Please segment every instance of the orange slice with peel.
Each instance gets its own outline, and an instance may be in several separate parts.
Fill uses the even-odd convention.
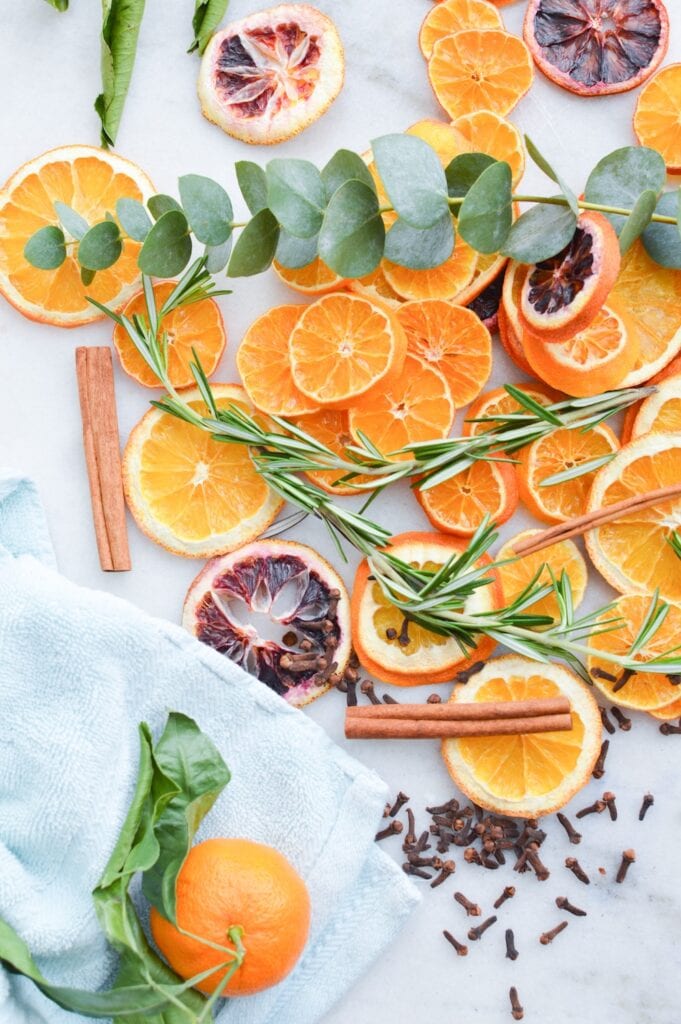
[[[450,698],[451,702],[513,701],[567,697],[571,704],[572,727],[570,731],[490,737],[469,737],[443,740],[441,750],[447,769],[458,788],[477,804],[499,814],[522,817],[539,817],[557,811],[588,783],[600,750],[601,738],[601,719],[596,701],[574,672],[559,663],[542,664],[514,654],[491,660],[462,687],[455,687]]]
[[[612,702],[632,709],[652,711],[665,708],[680,700],[679,687],[671,683],[665,674],[642,671],[631,675],[627,674],[622,686],[623,671],[610,661],[592,654],[588,659],[588,670],[595,686]],[[626,595],[617,599],[613,608],[605,612],[598,621],[621,620],[611,631],[593,635],[588,642],[591,648],[626,658],[651,606],[650,596]],[[669,604],[669,610],[659,629],[634,656],[634,660],[644,662],[664,654],[677,646],[681,632],[681,608]]]
[[[296,387],[315,404],[331,408],[346,408],[356,402],[381,394],[389,376],[401,373],[406,351],[406,337],[394,314],[386,307],[356,295],[341,292],[325,296],[305,308],[291,332],[289,344],[292,377]]]
[[[349,426],[348,410],[321,409],[316,412],[306,416],[300,422],[300,427],[341,457],[348,459],[346,447],[354,442]],[[335,470],[310,470],[305,474],[311,482],[329,494],[347,496],[362,493],[349,484],[340,484],[336,483],[347,474]],[[359,483],[368,480],[369,476],[359,475],[354,482]]]
[[[428,76],[437,100],[452,119],[480,110],[490,110],[503,116],[509,113],[530,88],[533,78],[533,67],[530,53],[524,42],[516,36],[499,29],[473,29],[459,31],[435,42],[428,66]]]
[[[454,33],[468,28],[491,29],[502,29],[503,25],[501,17],[493,6],[485,0],[441,0],[427,14],[422,24],[419,35],[419,46],[426,61],[430,58],[436,42]]]
[[[465,436],[471,436],[493,428],[494,424],[477,422],[481,417],[500,415],[520,411],[520,406],[514,397],[508,393],[504,387],[497,387],[481,394],[466,412],[462,431]],[[535,401],[543,405],[548,405],[558,400],[558,394],[543,384],[531,382],[519,382],[514,385],[530,396]]]
[[[164,317],[162,327],[168,341],[168,375],[173,387],[180,389],[196,385],[190,366],[196,353],[208,378],[215,372],[226,345],[226,335],[220,310],[215,300],[207,298],[186,306],[181,306]],[[124,328],[116,323],[113,335],[113,341],[124,371],[144,387],[159,388],[161,384],[133,344]],[[136,315],[146,315],[146,305],[144,293],[140,291],[129,301],[124,310],[124,315],[129,319]],[[175,287],[175,282],[162,281],[153,286],[156,306],[159,310]]]
[[[521,338],[524,332],[523,326],[520,320],[519,307],[521,292],[526,270],[525,266],[510,259],[505,270],[502,292],[502,298],[498,312],[499,339],[504,350],[509,357],[521,371],[531,378],[536,376],[525,355]]]
[[[137,290],[140,276],[137,261],[140,244],[131,240],[124,241],[122,255],[112,267],[98,272],[87,287],[81,281],[79,266],[71,248],[61,266],[53,270],[43,270],[32,266],[24,256],[25,244],[38,229],[58,223],[54,202],[58,201],[70,206],[91,225],[104,219],[107,213],[115,215],[117,199],[128,198],[144,202],[155,192],[154,187],[145,173],[133,163],[115,154],[92,146],[70,145],[51,150],[26,163],[13,174],[0,193],[0,293],[23,315],[30,319],[63,327],[73,327],[102,319],[104,315],[86,300],[88,295],[119,310]]]
[[[396,315],[406,334],[408,349],[442,372],[450,387],[453,401],[457,407],[462,407],[476,398],[487,381],[492,367],[492,350],[490,332],[471,310],[437,299],[428,300],[407,302],[399,308]]]
[[[662,68],[645,86],[639,95],[633,121],[634,131],[640,144],[657,150],[663,157],[669,173],[677,174],[681,172],[681,63],[676,63]]]
[[[518,505],[518,490],[514,467],[506,462],[476,461],[471,466],[447,480],[426,490],[416,487],[414,493],[432,525],[437,529],[457,536],[472,537],[486,517],[499,526],[511,518]]]
[[[522,177],[525,169],[525,153],[521,134],[514,124],[491,110],[477,110],[461,116],[453,120],[453,125],[469,142],[474,152],[482,152],[498,160],[507,162],[511,168],[513,184],[516,185]]]
[[[668,542],[673,533],[681,528],[681,496],[629,514],[615,521],[591,530],[586,535],[587,549],[594,565],[605,579],[620,593],[651,594],[657,589],[664,600],[681,604],[681,562]],[[589,497],[587,511],[608,506],[635,496],[678,483],[681,476],[681,433],[650,433],[639,437],[623,447],[612,461],[596,474]]]
[[[460,306],[467,306],[471,303],[502,274],[508,261],[507,257],[496,254],[488,254],[478,253],[474,274],[469,284],[455,296],[455,303]]]
[[[370,274],[358,279],[350,280],[348,284],[349,290],[372,301],[377,300],[395,311],[405,300],[390,286],[380,265]]]
[[[440,266],[429,269],[413,269],[396,264],[386,259],[382,262],[383,273],[388,283],[403,299],[412,300],[432,299],[453,300],[470,285],[473,280],[477,264],[478,254],[458,235],[451,255]]]
[[[657,386],[657,391],[642,402],[637,411],[631,429],[631,438],[636,438],[649,433],[656,433],[681,432],[681,374],[662,381]]]
[[[128,506],[140,529],[150,538],[173,553],[186,557],[207,558],[233,550],[257,537],[274,521],[284,503],[255,470],[247,449],[240,445],[214,441],[208,433],[182,420],[154,408],[145,414],[130,434],[123,457],[123,481]],[[253,410],[242,387],[234,384],[212,384],[219,409],[235,404],[251,414]],[[209,414],[197,390],[184,394],[184,400],[204,416]]]
[[[346,285],[346,281],[327,266],[320,257],[316,257],[312,262],[303,267],[297,268],[286,268],[275,260],[273,264],[273,268],[278,277],[292,289],[306,295],[321,295],[342,289]]]
[[[501,563],[508,559],[513,559],[505,564],[498,564],[497,569],[506,605],[511,604],[536,577],[539,585],[547,585],[552,583],[551,572],[557,581],[565,571],[570,583],[575,610],[581,603],[585,594],[588,578],[586,562],[575,543],[571,540],[557,542],[539,551],[519,557],[514,553],[517,545],[540,532],[539,530],[526,530],[507,541],[500,549],[495,557],[495,563]],[[547,615],[559,621],[560,613],[555,594],[550,593],[534,602],[525,610],[534,614]]]
[[[255,407],[268,414],[286,417],[296,417],[315,412],[318,408],[317,404],[297,389],[293,380],[289,355],[289,342],[291,334],[306,306],[298,304],[273,307],[255,320],[245,333],[236,355],[237,369],[249,398]]]
[[[381,681],[403,686],[423,685],[448,681],[459,671],[475,661],[489,656],[495,645],[491,639],[482,638],[472,655],[465,656],[455,639],[434,633],[410,621],[406,626],[400,610],[387,600],[378,582],[370,578],[370,569],[366,560],[358,566],[351,598],[353,644],[362,665]],[[452,556],[465,550],[467,540],[435,533],[411,532],[392,537],[389,552],[416,567],[436,571]],[[465,611],[469,613],[491,611],[499,607],[500,593],[495,574],[490,570],[492,582],[479,588],[466,602]],[[484,565],[490,561],[485,555],[477,564]]]

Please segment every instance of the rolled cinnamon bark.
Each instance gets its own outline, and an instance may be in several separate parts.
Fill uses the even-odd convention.
[[[346,714],[345,733],[347,739],[427,739],[469,737],[486,737],[560,731],[569,731],[572,727],[571,715],[567,713],[525,717],[464,720],[389,718],[362,716]]]

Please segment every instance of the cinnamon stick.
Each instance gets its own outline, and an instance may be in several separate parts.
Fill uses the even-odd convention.
[[[583,534],[589,530],[620,519],[629,514],[681,495],[681,480],[680,482],[640,495],[635,495],[609,506],[593,510],[583,515],[555,525],[532,536],[514,546],[513,551],[519,556],[532,554],[560,541]]]
[[[116,407],[111,350],[107,347],[77,347],[76,352],[76,367],[83,433],[83,442],[90,489],[94,526],[101,568],[105,571],[127,571],[131,569],[122,478],[118,421]]]
[[[470,720],[418,719],[386,719],[347,715],[345,723],[345,734],[347,739],[424,739],[481,736],[486,737],[572,730],[571,714],[552,714],[543,716]]]
[[[393,720],[397,719],[447,721],[476,721],[526,718],[553,715],[564,715],[570,713],[570,702],[565,696],[556,698],[534,699],[518,701],[472,702],[446,702],[439,704],[427,704],[371,705],[352,707],[346,710],[348,717],[370,720]]]

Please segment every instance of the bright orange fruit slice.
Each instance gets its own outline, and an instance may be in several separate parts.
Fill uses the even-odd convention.
[[[422,54],[427,60],[431,57],[434,45],[441,39],[458,31],[471,28],[488,29],[503,29],[502,20],[496,9],[484,0],[441,0],[427,14],[422,24],[419,35],[419,44]]]
[[[473,151],[485,153],[497,160],[505,161],[510,164],[514,186],[523,176],[525,166],[525,153],[521,134],[515,125],[498,114],[489,110],[477,110],[457,118],[452,124],[469,142]]]
[[[476,461],[468,468],[440,484],[426,490],[415,488],[414,493],[432,525],[443,532],[465,537],[472,537],[487,515],[498,526],[511,518],[518,505],[518,490],[514,466],[504,462]]]
[[[286,268],[275,260],[272,265],[278,277],[292,289],[306,295],[321,295],[340,290],[346,285],[346,281],[327,266],[320,257],[316,257],[312,262],[301,268]]]
[[[495,254],[486,254],[478,253],[474,274],[469,284],[455,296],[456,304],[460,306],[468,306],[502,273],[508,262],[506,257]]]
[[[657,386],[657,391],[642,402],[639,407],[631,429],[631,437],[636,438],[648,433],[673,432],[681,432],[681,373],[662,381]]]
[[[372,301],[377,300],[395,311],[405,301],[389,284],[384,274],[382,266],[378,266],[372,273],[361,278],[349,281],[349,290]]]
[[[104,219],[107,213],[115,214],[116,201],[122,197],[145,201],[156,191],[151,181],[139,167],[113,153],[92,146],[72,145],[51,150],[25,164],[14,173],[0,193],[0,293],[26,317],[56,326],[73,327],[101,319],[105,316],[86,300],[87,295],[117,309],[121,308],[137,289],[140,277],[137,262],[140,244],[131,240],[124,242],[121,257],[112,267],[98,272],[90,285],[83,285],[77,260],[71,253],[56,270],[41,270],[30,265],[23,254],[26,243],[38,229],[58,223],[53,203],[59,201],[71,206],[91,225]]]
[[[474,421],[486,416],[502,415],[520,410],[519,404],[502,386],[482,393],[466,412],[463,427],[463,436],[471,436],[493,428],[493,423],[482,423]],[[533,399],[543,405],[547,405],[559,399],[557,393],[544,385],[532,382],[518,382],[514,385],[521,389]]]
[[[533,78],[533,67],[530,53],[524,42],[516,36],[499,29],[465,29],[441,39],[434,45],[428,68],[429,78],[437,99],[450,117],[454,119],[481,109],[490,110],[503,116],[509,113],[530,88]]]
[[[384,275],[388,283],[399,295],[408,300],[432,299],[455,300],[472,282],[477,264],[478,254],[457,235],[453,251],[446,261],[439,266],[431,269],[413,269],[399,265],[384,259],[382,265]]]
[[[575,543],[571,540],[561,541],[539,551],[518,558],[515,553],[516,545],[540,532],[536,530],[526,530],[507,541],[500,549],[495,557],[495,563],[501,563],[508,559],[514,559],[506,564],[498,564],[497,570],[501,583],[505,604],[511,604],[525,589],[538,574],[537,583],[542,586],[552,584],[551,571],[557,581],[565,571],[571,586],[574,608],[578,607],[583,600],[588,580],[586,563]],[[548,615],[557,620],[561,617],[555,594],[549,594],[529,605],[526,611],[542,615]]]
[[[507,265],[504,277],[502,292],[502,300],[499,307],[498,314],[499,339],[504,350],[509,357],[521,371],[531,378],[536,376],[525,355],[521,339],[524,331],[519,314],[519,304],[526,267],[510,259]]]
[[[248,329],[238,349],[236,359],[238,371],[251,402],[259,409],[267,414],[288,417],[302,416],[316,411],[319,406],[299,390],[293,380],[289,355],[289,342],[291,334],[306,306],[295,304],[274,307],[258,318]]]
[[[681,63],[676,63],[662,68],[646,85],[640,93],[634,115],[634,130],[640,144],[654,149],[661,153],[669,173],[681,173]]]
[[[319,411],[306,416],[300,422],[301,428],[340,456],[347,458],[346,447],[356,442],[350,432],[348,410],[320,409]],[[349,484],[337,484],[338,480],[345,476],[344,472],[328,470],[308,471],[305,475],[317,486],[328,493],[335,495],[347,496],[362,493]],[[362,482],[370,478],[361,474],[356,479],[356,483]]]

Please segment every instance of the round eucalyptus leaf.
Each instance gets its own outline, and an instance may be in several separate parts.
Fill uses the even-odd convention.
[[[40,269],[47,270],[55,269],[62,265],[66,258],[65,237],[62,229],[55,226],[46,226],[35,232],[28,240],[24,248],[24,256],[30,264]]]
[[[80,265],[88,270],[95,271],[106,269],[114,264],[120,256],[122,251],[122,244],[118,225],[112,221],[106,220],[92,226],[79,242],[78,249],[78,260]]]
[[[447,166],[445,173],[449,196],[453,198],[464,198],[471,187],[488,167],[496,162],[494,158],[486,154],[480,153],[465,153],[457,156]]]
[[[296,237],[307,238],[317,235],[321,226],[326,201],[326,194],[321,175],[317,168],[308,161],[297,159],[274,159],[267,164],[267,200],[269,208],[285,230]]]
[[[536,204],[520,216],[511,227],[503,248],[503,254],[521,263],[534,264],[550,258],[560,252],[572,240],[576,227],[577,219],[570,206],[559,206]]]
[[[489,254],[499,251],[505,243],[513,221],[512,196],[512,176],[510,167],[507,162],[497,161],[486,168],[470,188],[459,211],[458,228],[460,234],[466,242],[479,252]]]
[[[224,270],[228,263],[232,248],[232,235],[223,243],[217,246],[206,246],[204,252],[206,259],[206,268],[210,273],[215,274]]]
[[[66,204],[56,200],[53,205],[62,226],[71,236],[74,240],[80,240],[86,233],[89,227],[88,222],[76,211]]]
[[[666,170],[663,158],[658,152],[647,147],[632,146],[619,149],[609,154],[599,162],[589,176],[585,189],[585,198],[588,202],[611,207],[631,209],[642,192],[649,190],[659,193],[666,181]],[[621,215],[605,214],[619,233],[624,225],[625,218]]]
[[[173,210],[182,212],[182,207],[173,197],[166,194],[158,194],[153,196],[148,200],[147,205],[155,221],[157,221],[166,213]]]
[[[681,188],[673,191],[666,192],[661,195],[657,204],[656,213],[663,216],[675,217],[678,223],[674,225],[651,223],[644,232],[642,238],[643,244],[649,256],[662,267],[681,270]]]
[[[253,217],[242,231],[235,245],[228,267],[228,275],[232,277],[250,276],[260,273],[269,267],[275,255],[280,231],[279,225],[275,217],[269,209],[264,208]]]
[[[240,190],[252,216],[267,207],[267,177],[264,170],[257,164],[251,161],[241,160],[234,165]]]
[[[328,201],[334,194],[347,180],[358,180],[363,182],[370,188],[375,191],[375,183],[365,163],[359,155],[346,149],[342,149],[337,151],[321,171],[321,175]]]
[[[376,166],[386,192],[399,216],[408,224],[416,228],[427,228],[433,226],[443,215],[448,208],[446,178],[437,154],[427,143],[418,137],[406,134],[390,134],[372,141],[372,149]]]
[[[386,235],[384,257],[397,264],[414,269],[431,269],[439,266],[447,260],[452,253],[455,239],[451,214],[447,211],[440,220],[429,229],[415,229],[400,219],[395,222]]]
[[[191,228],[197,240],[211,246],[222,245],[230,236],[232,229],[233,210],[231,201],[226,191],[219,183],[208,177],[189,173],[179,178],[179,190],[183,208]]]
[[[150,230],[144,242],[138,258],[139,269],[146,275],[165,278],[179,274],[186,266],[191,256],[192,244],[187,218],[181,210],[170,209],[161,216]]]
[[[124,197],[117,200],[116,205],[116,213],[121,226],[126,234],[136,241],[143,242],[152,227],[152,222],[143,204],[137,200]]]
[[[276,261],[285,268],[296,269],[309,265],[317,257],[318,236],[303,239],[295,237],[282,229],[280,233],[275,256]]]
[[[657,206],[657,193],[652,190],[645,190],[637,199],[631,213],[623,225],[619,238],[620,251],[623,256],[642,234],[650,222]]]
[[[378,210],[378,202],[375,192],[362,181],[350,180],[340,187],[335,193],[327,207],[319,237],[319,255],[332,270],[346,278],[358,278],[370,273],[378,266],[383,255],[385,240],[385,228]]]

